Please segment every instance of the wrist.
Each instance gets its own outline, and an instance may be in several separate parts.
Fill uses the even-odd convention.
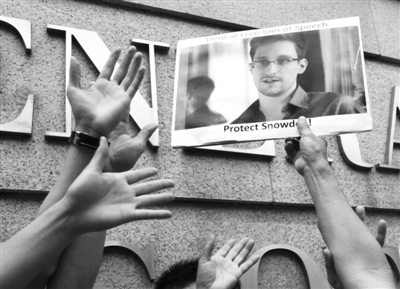
[[[79,227],[79,223],[73,211],[73,206],[68,200],[65,196],[63,199],[62,199],[52,207],[52,208],[56,209],[59,215],[61,221],[64,234],[69,237],[75,238],[81,234]]]
[[[325,159],[320,159],[322,160],[315,161],[311,163],[306,165],[304,169],[303,174],[304,176],[309,175],[324,175],[327,173],[331,173],[333,172],[331,167],[330,166],[329,162]]]
[[[90,135],[84,132],[80,131],[72,131],[70,136],[69,143],[73,144],[78,147],[85,147],[96,151],[100,144],[100,138],[97,138]]]
[[[62,199],[47,210],[40,216],[51,222],[52,226],[58,230],[63,239],[68,242],[75,238],[79,235],[77,228],[76,222],[71,218],[72,214],[71,214],[69,209],[63,201],[65,199]]]
[[[92,126],[93,125],[88,125],[77,123],[76,122],[74,131],[80,131],[85,133],[93,137],[101,139],[99,138],[102,136],[104,136],[108,138],[109,133],[106,132],[100,129],[97,129]]]

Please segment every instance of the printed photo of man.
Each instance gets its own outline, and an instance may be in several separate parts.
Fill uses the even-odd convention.
[[[308,118],[333,115],[361,113],[365,112],[363,106],[351,96],[330,92],[306,92],[298,83],[297,77],[306,71],[308,62],[305,56],[309,45],[304,33],[290,33],[252,38],[250,42],[250,56],[252,61],[249,65],[250,73],[252,76],[254,84],[258,92],[258,99],[254,102],[237,118],[231,124],[259,122],[292,119],[296,119],[302,115]]]
[[[188,129],[202,127],[220,124],[227,122],[226,118],[221,114],[213,111],[209,108],[207,104],[215,88],[214,83],[212,79],[206,76],[197,76],[189,80],[187,84],[187,101],[186,112],[185,129]]]

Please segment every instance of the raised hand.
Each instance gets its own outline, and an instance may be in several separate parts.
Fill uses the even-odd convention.
[[[260,256],[252,256],[248,257],[254,245],[254,241],[247,238],[243,239],[234,246],[235,241],[232,239],[227,242],[216,254],[212,256],[212,252],[214,248],[215,239],[213,235],[206,245],[202,253],[199,263],[196,281],[196,289],[229,289],[234,287],[238,282],[241,276],[259,260]]]
[[[113,78],[110,81],[116,63],[121,53],[121,49],[114,49],[111,53],[105,65],[96,81],[87,89],[81,89],[81,78],[80,67],[75,57],[71,57],[70,75],[70,79],[67,91],[67,95],[70,102],[75,119],[75,130],[83,131],[95,137],[108,136],[126,115],[130,107],[130,102],[137,90],[144,76],[144,68],[140,67],[142,56],[140,53],[136,52],[136,48],[132,46],[129,48]]]
[[[293,162],[297,171],[303,176],[304,169],[308,168],[315,167],[322,165],[329,165],[327,158],[327,145],[326,141],[315,136],[312,132],[305,118],[301,116],[298,121],[297,126],[301,136],[300,145],[298,140],[294,138],[285,138],[285,150],[287,154],[289,159]]]
[[[162,193],[154,195],[148,194],[174,186],[173,181],[164,179],[145,182],[138,184],[133,184],[155,175],[158,171],[154,168],[149,168],[119,173],[102,173],[104,165],[107,161],[109,152],[106,139],[102,136],[100,145],[90,163],[70,187],[65,196],[60,202],[67,207],[68,214],[70,217],[72,227],[75,232],[80,233],[105,230],[131,221],[149,219],[161,219],[171,217],[171,213],[166,210],[158,210],[138,209],[141,208],[161,204],[172,201],[175,197],[170,193]]]
[[[149,124],[142,129],[136,137],[132,138],[129,134],[129,112],[126,115],[111,133],[109,139],[111,143],[109,150],[109,157],[105,167],[105,170],[109,172],[122,172],[130,169],[134,166],[138,159],[145,149],[147,141],[157,128],[157,124]]]
[[[329,283],[333,288],[338,289],[343,289],[342,284],[336,272],[334,261],[331,251],[326,247],[323,252],[327,274],[327,278]],[[378,221],[376,241],[377,240],[381,247],[383,247],[385,241],[387,228],[386,222],[383,220]],[[356,213],[357,215],[364,223],[366,219],[365,207],[361,206],[356,206]]]

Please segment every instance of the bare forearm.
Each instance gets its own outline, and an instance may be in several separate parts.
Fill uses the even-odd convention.
[[[338,247],[343,250],[342,242],[346,242],[348,244],[352,244],[351,239],[349,243],[348,238],[354,236],[354,243],[358,242],[358,236],[353,235],[354,230],[362,227],[369,236],[371,234],[354,213],[342,192],[332,170],[328,164],[323,164],[310,169],[306,168],[304,172],[304,177],[306,184],[313,199],[317,213],[318,219],[318,225],[326,243],[332,252]]]
[[[358,277],[353,274],[347,274],[355,271],[351,268],[360,268],[359,273],[369,272],[371,277],[374,272],[385,275],[390,269],[389,265],[378,243],[361,220],[359,219],[350,206],[341,190],[332,170],[327,163],[310,169],[305,169],[304,174],[305,181],[308,187],[316,208],[318,219],[318,226],[325,241],[334,256],[335,266],[342,277],[344,282],[351,277]]]
[[[71,145],[66,159],[62,169],[60,175],[55,184],[51,189],[48,195],[42,204],[38,212],[38,215],[42,214],[42,213],[63,198],[69,187],[73,182],[80,174],[90,161],[94,154],[94,150],[82,147]]]
[[[56,261],[56,257],[71,241],[76,235],[71,229],[69,222],[68,215],[62,205],[55,205],[40,216],[29,225],[5,242],[1,244],[1,252],[2,268],[1,273],[2,288],[22,288],[28,284],[35,276],[41,272],[51,263]]]
[[[54,262],[48,263],[46,268],[38,274],[38,276],[29,284],[28,288],[43,288],[47,285],[49,289],[51,283],[53,288],[57,288],[55,284],[62,284],[61,288],[73,280],[77,282],[83,280],[91,280],[96,278],[97,272],[101,262],[105,232],[94,232],[79,236],[70,242],[63,252],[61,251],[54,256]],[[94,154],[94,150],[82,147],[72,145],[69,150],[66,160],[56,184],[52,187],[48,195],[38,211],[39,216],[64,197],[69,187],[80,174],[90,161]],[[80,283],[76,283],[78,288],[83,288]],[[70,264],[79,264],[78,268],[70,265]],[[89,241],[98,239],[97,243]],[[88,271],[86,268],[97,268]],[[91,256],[91,258],[86,258],[82,256]],[[87,285],[87,282],[82,283]]]
[[[93,288],[98,271],[102,260],[105,237],[105,231],[95,232],[81,235],[74,240],[63,253],[62,257],[57,266],[57,269],[47,284],[47,289],[65,288],[69,285],[69,288]]]

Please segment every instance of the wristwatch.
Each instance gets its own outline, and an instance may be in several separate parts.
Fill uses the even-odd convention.
[[[70,136],[69,143],[79,146],[81,146],[89,148],[96,150],[99,146],[100,142],[100,139],[91,136],[86,133],[79,131],[72,131]]]

